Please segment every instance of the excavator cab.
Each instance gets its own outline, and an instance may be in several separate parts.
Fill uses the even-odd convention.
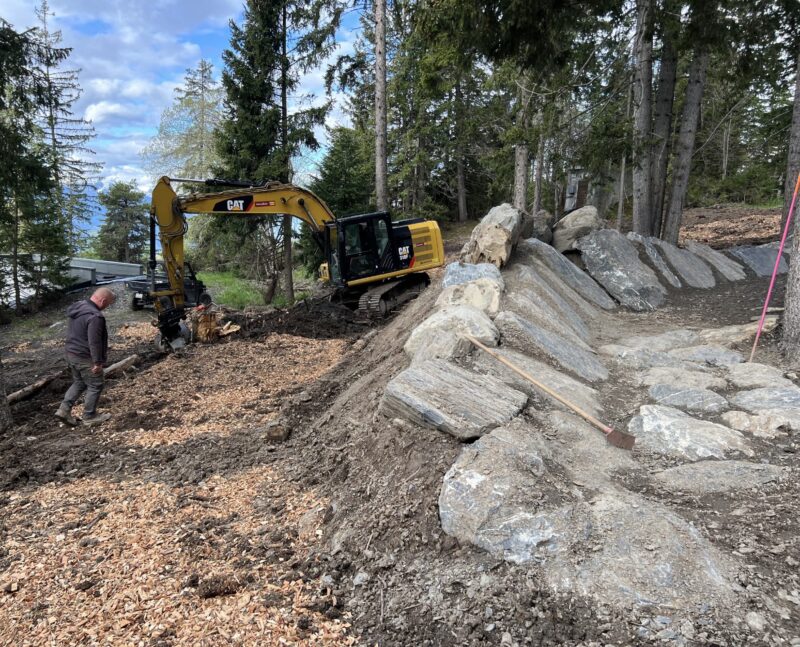
[[[338,286],[346,286],[349,282],[394,272],[404,268],[400,261],[400,251],[396,243],[391,219],[386,211],[343,218],[326,224],[325,254],[328,260],[331,283]]]

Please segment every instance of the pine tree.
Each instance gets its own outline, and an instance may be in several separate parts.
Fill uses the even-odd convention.
[[[215,147],[214,133],[220,126],[222,119],[222,89],[213,77],[213,65],[203,58],[194,69],[187,69],[183,84],[175,89],[175,98],[172,105],[162,113],[158,131],[141,154],[154,180],[164,175],[202,179],[210,176],[213,168],[219,166],[219,159]]]
[[[78,83],[79,69],[62,69],[61,65],[70,55],[72,49],[61,46],[62,36],[60,31],[50,31],[48,24],[51,14],[47,0],[43,0],[35,12],[41,25],[35,32],[39,60],[38,65],[44,88],[43,102],[38,117],[47,151],[54,184],[53,199],[56,211],[68,236],[68,252],[73,253],[80,243],[80,223],[86,223],[94,205],[93,189],[102,165],[91,160],[94,154],[88,144],[95,136],[93,125],[82,118],[74,116],[73,107],[83,92]]]
[[[106,214],[95,241],[95,250],[103,259],[133,263],[138,263],[142,261],[149,238],[148,206],[145,202],[145,194],[137,189],[134,182],[114,182],[107,191],[99,193],[100,204],[106,209]]]

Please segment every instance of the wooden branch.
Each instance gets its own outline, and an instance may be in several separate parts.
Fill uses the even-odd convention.
[[[66,373],[66,370],[61,370],[12,393],[7,396],[7,402],[10,404],[26,399],[39,391],[53,381]],[[139,355],[132,355],[104,369],[104,378],[133,366],[139,359]]]

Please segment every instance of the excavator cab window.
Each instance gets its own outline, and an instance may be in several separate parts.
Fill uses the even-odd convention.
[[[333,227],[328,228],[329,261],[331,266],[332,278],[335,282],[340,276],[343,281],[360,279],[394,271],[396,267],[392,242],[392,231],[388,213],[376,213],[339,220],[336,224],[339,231],[337,236]]]

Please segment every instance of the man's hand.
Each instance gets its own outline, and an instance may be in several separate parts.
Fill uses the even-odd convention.
[[[97,375],[101,375],[103,372],[103,368],[102,364],[94,364],[91,369],[92,374]]]

